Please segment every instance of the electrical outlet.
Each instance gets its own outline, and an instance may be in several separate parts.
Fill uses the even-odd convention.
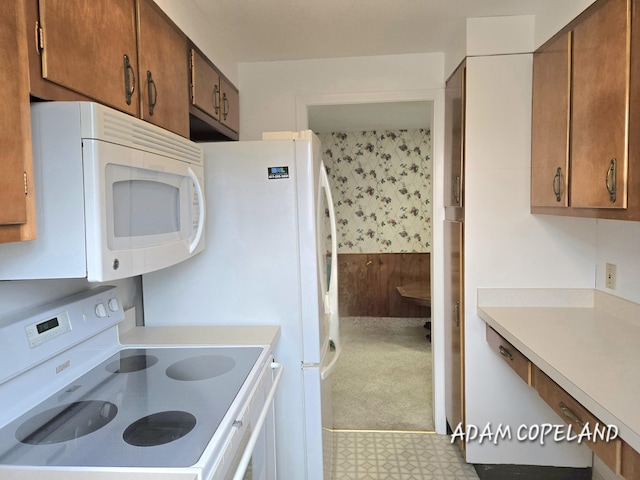
[[[616,265],[607,263],[606,265],[605,280],[605,284],[606,288],[614,290],[616,289]]]

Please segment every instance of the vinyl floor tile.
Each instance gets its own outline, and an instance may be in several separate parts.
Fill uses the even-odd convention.
[[[348,431],[335,431],[334,438],[336,445],[336,470],[335,480],[479,480],[472,466],[465,463],[456,446],[450,443],[450,437],[431,433]]]

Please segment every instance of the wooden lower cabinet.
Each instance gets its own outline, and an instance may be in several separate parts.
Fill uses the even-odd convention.
[[[592,431],[597,428],[606,429],[606,424],[598,419],[538,368],[534,366],[533,373],[533,385],[540,396],[566,424],[570,425],[573,433],[577,434],[581,432],[583,428],[588,428]],[[600,440],[592,441],[587,439],[583,441],[613,472],[621,474],[621,462],[622,440],[618,439],[608,441]]]
[[[486,333],[486,339],[491,349],[498,353],[501,357],[516,373],[521,379],[531,386],[532,384],[532,365],[530,361],[512,345],[490,327],[487,324]]]
[[[536,390],[538,394],[571,429],[572,435],[578,435],[584,428],[588,428],[590,432],[596,431],[601,433],[591,439],[584,438],[583,441],[602,462],[615,473],[625,479],[631,480],[640,479],[640,454],[620,438],[606,440],[607,425],[596,417],[514,347],[487,324],[486,331],[486,336],[489,346],[525,381]]]
[[[420,318],[430,316],[430,307],[421,306],[402,298],[397,289],[398,286],[419,282],[424,282],[429,289],[430,267],[430,253],[382,253],[378,254],[338,254],[339,302],[341,316],[404,317],[413,317]]]
[[[622,477],[626,479],[640,479],[640,453],[633,449],[626,442],[622,442],[622,450],[621,473]]]
[[[444,312],[445,354],[445,406],[446,418],[450,427],[454,432],[460,425],[466,432],[465,413],[465,400],[464,343],[464,300],[463,277],[463,222],[447,220],[444,223],[445,261],[444,274],[445,299]],[[459,445],[463,452],[465,451],[465,444],[460,440]]]
[[[15,1],[0,2],[0,103],[0,206],[0,243],[30,240],[36,237],[35,203],[32,161],[29,92],[29,70],[27,58],[25,10],[23,2]]]

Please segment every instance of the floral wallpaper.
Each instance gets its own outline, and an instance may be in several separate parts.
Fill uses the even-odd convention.
[[[431,135],[429,130],[414,129],[412,130],[340,132],[319,134],[322,146],[323,158],[329,177],[337,220],[338,253],[399,253],[431,251],[432,186]]]

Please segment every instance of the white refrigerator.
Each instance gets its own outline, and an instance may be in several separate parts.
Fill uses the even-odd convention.
[[[311,131],[266,133],[263,141],[204,143],[206,208],[206,246],[203,252],[176,266],[143,276],[144,319],[147,326],[168,325],[281,325],[281,337],[274,354],[276,361],[284,365],[284,374],[275,400],[277,463],[278,478],[282,480],[331,480],[334,471],[330,387],[329,377],[338,359],[341,348],[339,333],[336,231],[332,200],[324,165],[321,160],[319,139]]]

